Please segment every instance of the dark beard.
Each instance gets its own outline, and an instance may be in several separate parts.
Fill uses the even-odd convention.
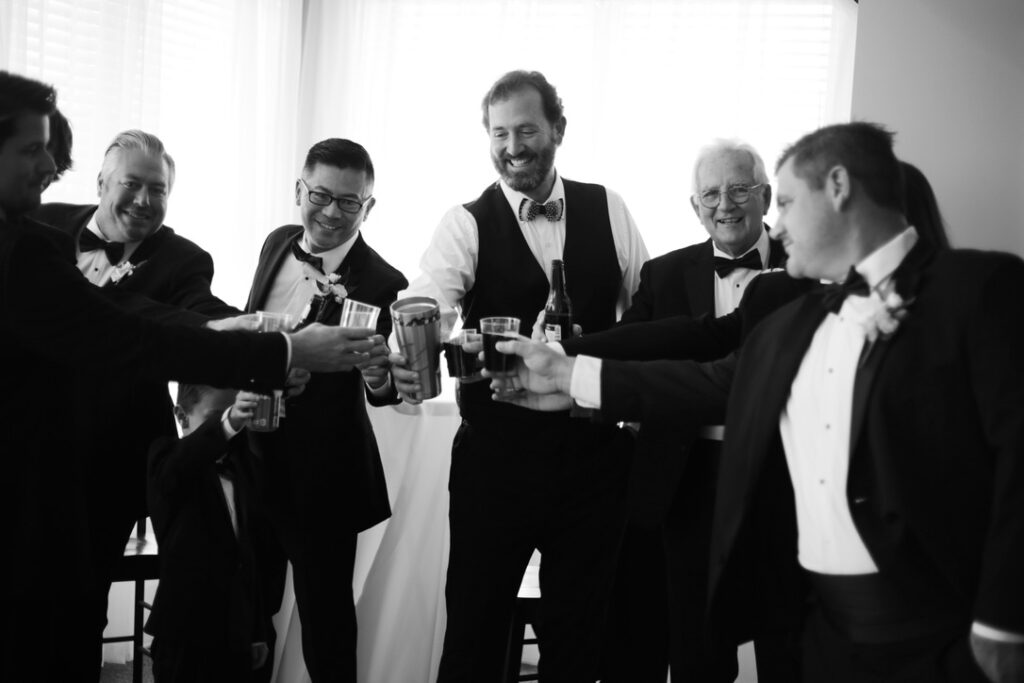
[[[504,163],[505,159],[492,156],[492,162],[499,175],[510,188],[518,192],[525,193],[532,191],[541,185],[553,167],[556,145],[552,144],[542,149],[537,155],[538,165],[534,171],[525,173],[509,173]]]

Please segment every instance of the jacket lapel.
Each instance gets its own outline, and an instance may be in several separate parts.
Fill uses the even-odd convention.
[[[254,280],[246,308],[247,312],[254,312],[260,309],[265,302],[275,278],[285,258],[290,252],[290,245],[302,232],[302,226],[295,226],[295,230],[281,233],[283,238],[276,243],[267,247],[267,257],[255,273]]]
[[[772,239],[769,242],[769,253],[768,262],[764,268],[771,269],[782,268],[785,264],[787,257],[784,247],[779,241]],[[766,224],[764,229],[769,230]]]
[[[858,367],[855,377],[853,392],[850,431],[850,451],[851,457],[856,451],[863,428],[871,390],[884,358],[891,346],[890,340],[878,338],[871,348],[866,346],[862,363]],[[907,255],[893,274],[896,290],[905,302],[910,302],[908,314],[913,315],[912,302],[920,288],[924,273],[924,268],[934,255],[934,251],[920,240]],[[898,329],[895,334],[900,334]]]
[[[715,311],[715,292],[714,285],[715,279],[712,241],[708,239],[700,248],[697,258],[692,267],[687,267],[683,269],[689,308],[691,314],[696,315],[709,312],[713,315]]]

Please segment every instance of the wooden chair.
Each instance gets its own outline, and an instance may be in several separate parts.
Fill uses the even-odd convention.
[[[159,562],[156,538],[147,538],[147,519],[143,518],[138,521],[136,536],[129,539],[123,557],[113,571],[113,582],[132,581],[135,585],[133,607],[133,633],[129,635],[102,638],[104,643],[125,642],[132,642],[134,654],[132,678],[133,683],[142,683],[143,657],[150,655],[149,650],[143,646],[143,629],[146,609],[150,609],[151,605],[145,601],[145,581],[159,578]]]
[[[540,600],[539,565],[530,564],[526,569],[518,593],[511,623],[506,651],[504,682],[509,683],[521,681],[539,681],[539,674],[522,672],[522,658],[523,646],[538,643],[536,638],[526,638],[526,625],[535,625],[535,619]]]

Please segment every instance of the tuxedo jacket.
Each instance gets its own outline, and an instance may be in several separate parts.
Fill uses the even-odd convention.
[[[908,304],[908,314],[889,340],[879,340],[862,359],[853,388],[850,454],[846,502],[859,533],[879,570],[907,594],[963,617],[965,625],[973,619],[1011,632],[1024,633],[1024,510],[1019,494],[1024,488],[1024,357],[1019,346],[1024,333],[1019,299],[1024,263],[1007,254],[960,251],[933,253],[919,242],[894,273],[896,289]],[[779,433],[779,418],[787,403],[792,382],[825,312],[820,290],[793,301],[764,321],[743,345],[729,401],[725,440],[717,491],[710,574],[713,625],[716,633],[750,632],[798,621],[805,594],[797,561],[797,533],[794,497]]]
[[[384,399],[375,398],[367,390],[358,369],[337,373],[314,373],[303,394],[286,400],[286,414],[278,430],[267,433],[250,433],[254,449],[261,455],[266,473],[264,491],[269,514],[283,535],[282,539],[291,557],[337,534],[349,534],[371,527],[391,515],[378,448],[366,410],[367,399],[374,405],[397,403],[397,395],[393,391]],[[407,279],[370,248],[360,234],[338,269],[350,298],[381,307],[376,331],[387,338],[391,331],[390,304],[396,300],[398,292],[408,287]],[[271,232],[263,246],[246,309],[257,312],[264,304],[283,261],[291,256],[290,245],[302,236],[302,225],[286,225]],[[327,325],[338,325],[341,305],[330,298],[320,319]]]
[[[88,425],[92,433],[85,438],[91,443],[93,484],[99,506],[121,508],[129,519],[145,515],[145,480],[146,454],[151,443],[159,436],[176,436],[166,382],[140,381],[130,376],[111,376],[107,381],[87,389],[97,410]],[[127,260],[135,266],[131,274],[115,283],[110,281],[101,288],[110,299],[129,311],[167,322],[199,325],[209,318],[222,318],[242,313],[211,294],[210,287],[214,272],[213,261],[209,254],[165,225],[141,242]],[[43,204],[31,216],[36,220],[46,223],[71,236],[75,243],[97,210],[97,205]],[[165,305],[165,309],[154,309],[146,299]]]
[[[259,519],[254,504],[252,457],[243,434],[227,441],[219,418],[213,418],[182,439],[159,437],[150,450],[148,468],[148,493],[151,515],[160,551],[160,582],[145,630],[159,639],[224,651],[247,650],[252,643],[267,640],[255,561],[251,528]],[[216,460],[225,455],[233,487],[238,533],[234,531]]]
[[[641,270],[641,281],[630,308],[616,327],[596,335],[585,335],[562,344],[569,354],[585,354],[605,358],[638,360],[691,358],[697,360],[711,360],[728,354],[738,346],[743,320],[739,315],[715,319],[715,281],[713,242],[709,239],[703,243],[683,248],[648,261]],[[700,423],[656,419],[644,422],[636,443],[636,452],[629,482],[630,503],[634,518],[643,523],[658,523],[667,512],[686,465],[689,449]],[[767,267],[776,269],[785,261],[785,253],[780,244],[772,240]],[[775,307],[785,299],[768,297]]]
[[[633,296],[631,306],[623,315],[619,324],[647,321],[682,314],[697,316],[705,314],[715,315],[715,278],[713,244],[710,238],[704,242],[678,249],[647,261],[641,269],[641,277],[637,292]],[[780,268],[785,260],[785,252],[781,244],[774,240],[769,240],[769,259],[764,268]]]
[[[5,552],[19,561],[0,563],[0,596],[7,600],[48,591],[58,580],[69,597],[92,589],[84,483],[87,466],[82,455],[81,430],[91,413],[78,390],[81,382],[104,382],[112,373],[143,378],[248,387],[282,386],[285,378],[287,347],[284,337],[239,332],[223,333],[181,326],[167,326],[129,314],[109,301],[77,271],[66,236],[47,227],[0,220],[0,357],[5,359],[5,390],[0,393],[0,452],[8,456],[0,486],[0,532],[5,540]]]

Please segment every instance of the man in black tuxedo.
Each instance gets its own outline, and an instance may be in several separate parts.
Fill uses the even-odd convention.
[[[157,136],[136,129],[119,133],[107,148],[98,178],[99,205],[44,204],[29,216],[65,232],[77,243],[76,258],[80,272],[127,310],[146,314],[144,299],[128,296],[132,293],[168,306],[161,316],[171,322],[200,325],[212,317],[221,319],[242,313],[214,296],[210,290],[214,269],[211,255],[163,223],[175,177],[175,163]],[[166,383],[113,376],[88,388],[95,411],[88,423],[90,434],[82,435],[89,448],[89,504],[98,580],[96,643],[100,642],[106,621],[107,601],[113,571],[136,521],[146,516],[146,453],[156,437],[176,437]]]
[[[1024,361],[1017,348],[1024,326],[1013,311],[1024,263],[1006,254],[935,250],[907,224],[901,212],[901,177],[888,132],[870,123],[829,126],[802,138],[785,152],[778,167],[779,220],[774,231],[788,252],[787,270],[794,275],[844,282],[794,300],[764,321],[746,342],[732,381],[725,446],[717,491],[710,580],[712,629],[722,639],[766,628],[802,628],[802,678],[809,681],[1018,681],[1024,673],[1024,602],[1018,578],[1024,571],[1024,513],[1018,501],[1022,481],[1017,462],[1024,443]],[[601,396],[619,388],[608,382],[607,367],[601,377]],[[520,375],[535,388],[550,389],[536,379]],[[559,387],[580,381],[560,374]],[[627,370],[618,379],[637,381]]]
[[[604,681],[654,681],[664,683],[668,661],[672,661],[673,681],[734,681],[738,670],[735,646],[710,654],[701,646],[706,580],[705,571],[713,506],[714,481],[721,444],[721,426],[706,426],[697,431],[681,430],[678,422],[641,425],[629,483],[630,516],[617,571]],[[640,285],[619,325],[683,315],[717,317],[731,313],[738,305],[749,282],[764,269],[778,268],[786,257],[781,245],[770,240],[763,219],[770,205],[771,190],[763,161],[755,149],[739,141],[719,140],[701,149],[694,165],[691,205],[710,239],[652,259],[642,266]],[[590,341],[583,337],[565,343],[571,354],[574,341],[586,347]],[[772,680],[767,669],[760,670],[760,679]]]
[[[334,138],[320,141],[310,149],[294,192],[303,225],[286,225],[271,232],[263,246],[246,309],[291,314],[295,320],[338,325],[344,297],[381,307],[371,359],[358,370],[332,375],[314,374],[302,396],[287,401],[287,415],[276,432],[256,435],[254,447],[263,455],[265,470],[264,499],[279,540],[292,566],[296,599],[302,623],[303,655],[313,682],[356,681],[356,621],[351,580],[358,533],[390,517],[389,501],[379,453],[365,404],[384,405],[397,402],[397,395],[388,380],[386,339],[391,329],[390,305],[408,284],[404,277],[364,242],[359,229],[373,207],[374,168],[366,149],[351,141]],[[285,555],[265,559],[265,570],[270,576],[269,610],[277,611],[285,578]]]
[[[84,681],[94,679],[98,662],[92,639],[94,582],[84,481],[88,465],[83,458],[79,434],[87,417],[80,385],[101,381],[110,373],[135,373],[143,377],[261,388],[283,386],[289,364],[321,371],[345,369],[362,360],[373,344],[349,339],[344,331],[319,325],[292,335],[261,335],[165,325],[133,316],[112,304],[78,272],[72,260],[73,248],[65,234],[21,218],[39,205],[40,193],[56,166],[47,151],[49,117],[56,105],[56,92],[45,84],[0,70],[0,283],[0,358],[5,359],[5,389],[0,396],[0,451],[5,457],[5,488],[0,498],[0,517],[7,561],[0,563],[0,680]]]

